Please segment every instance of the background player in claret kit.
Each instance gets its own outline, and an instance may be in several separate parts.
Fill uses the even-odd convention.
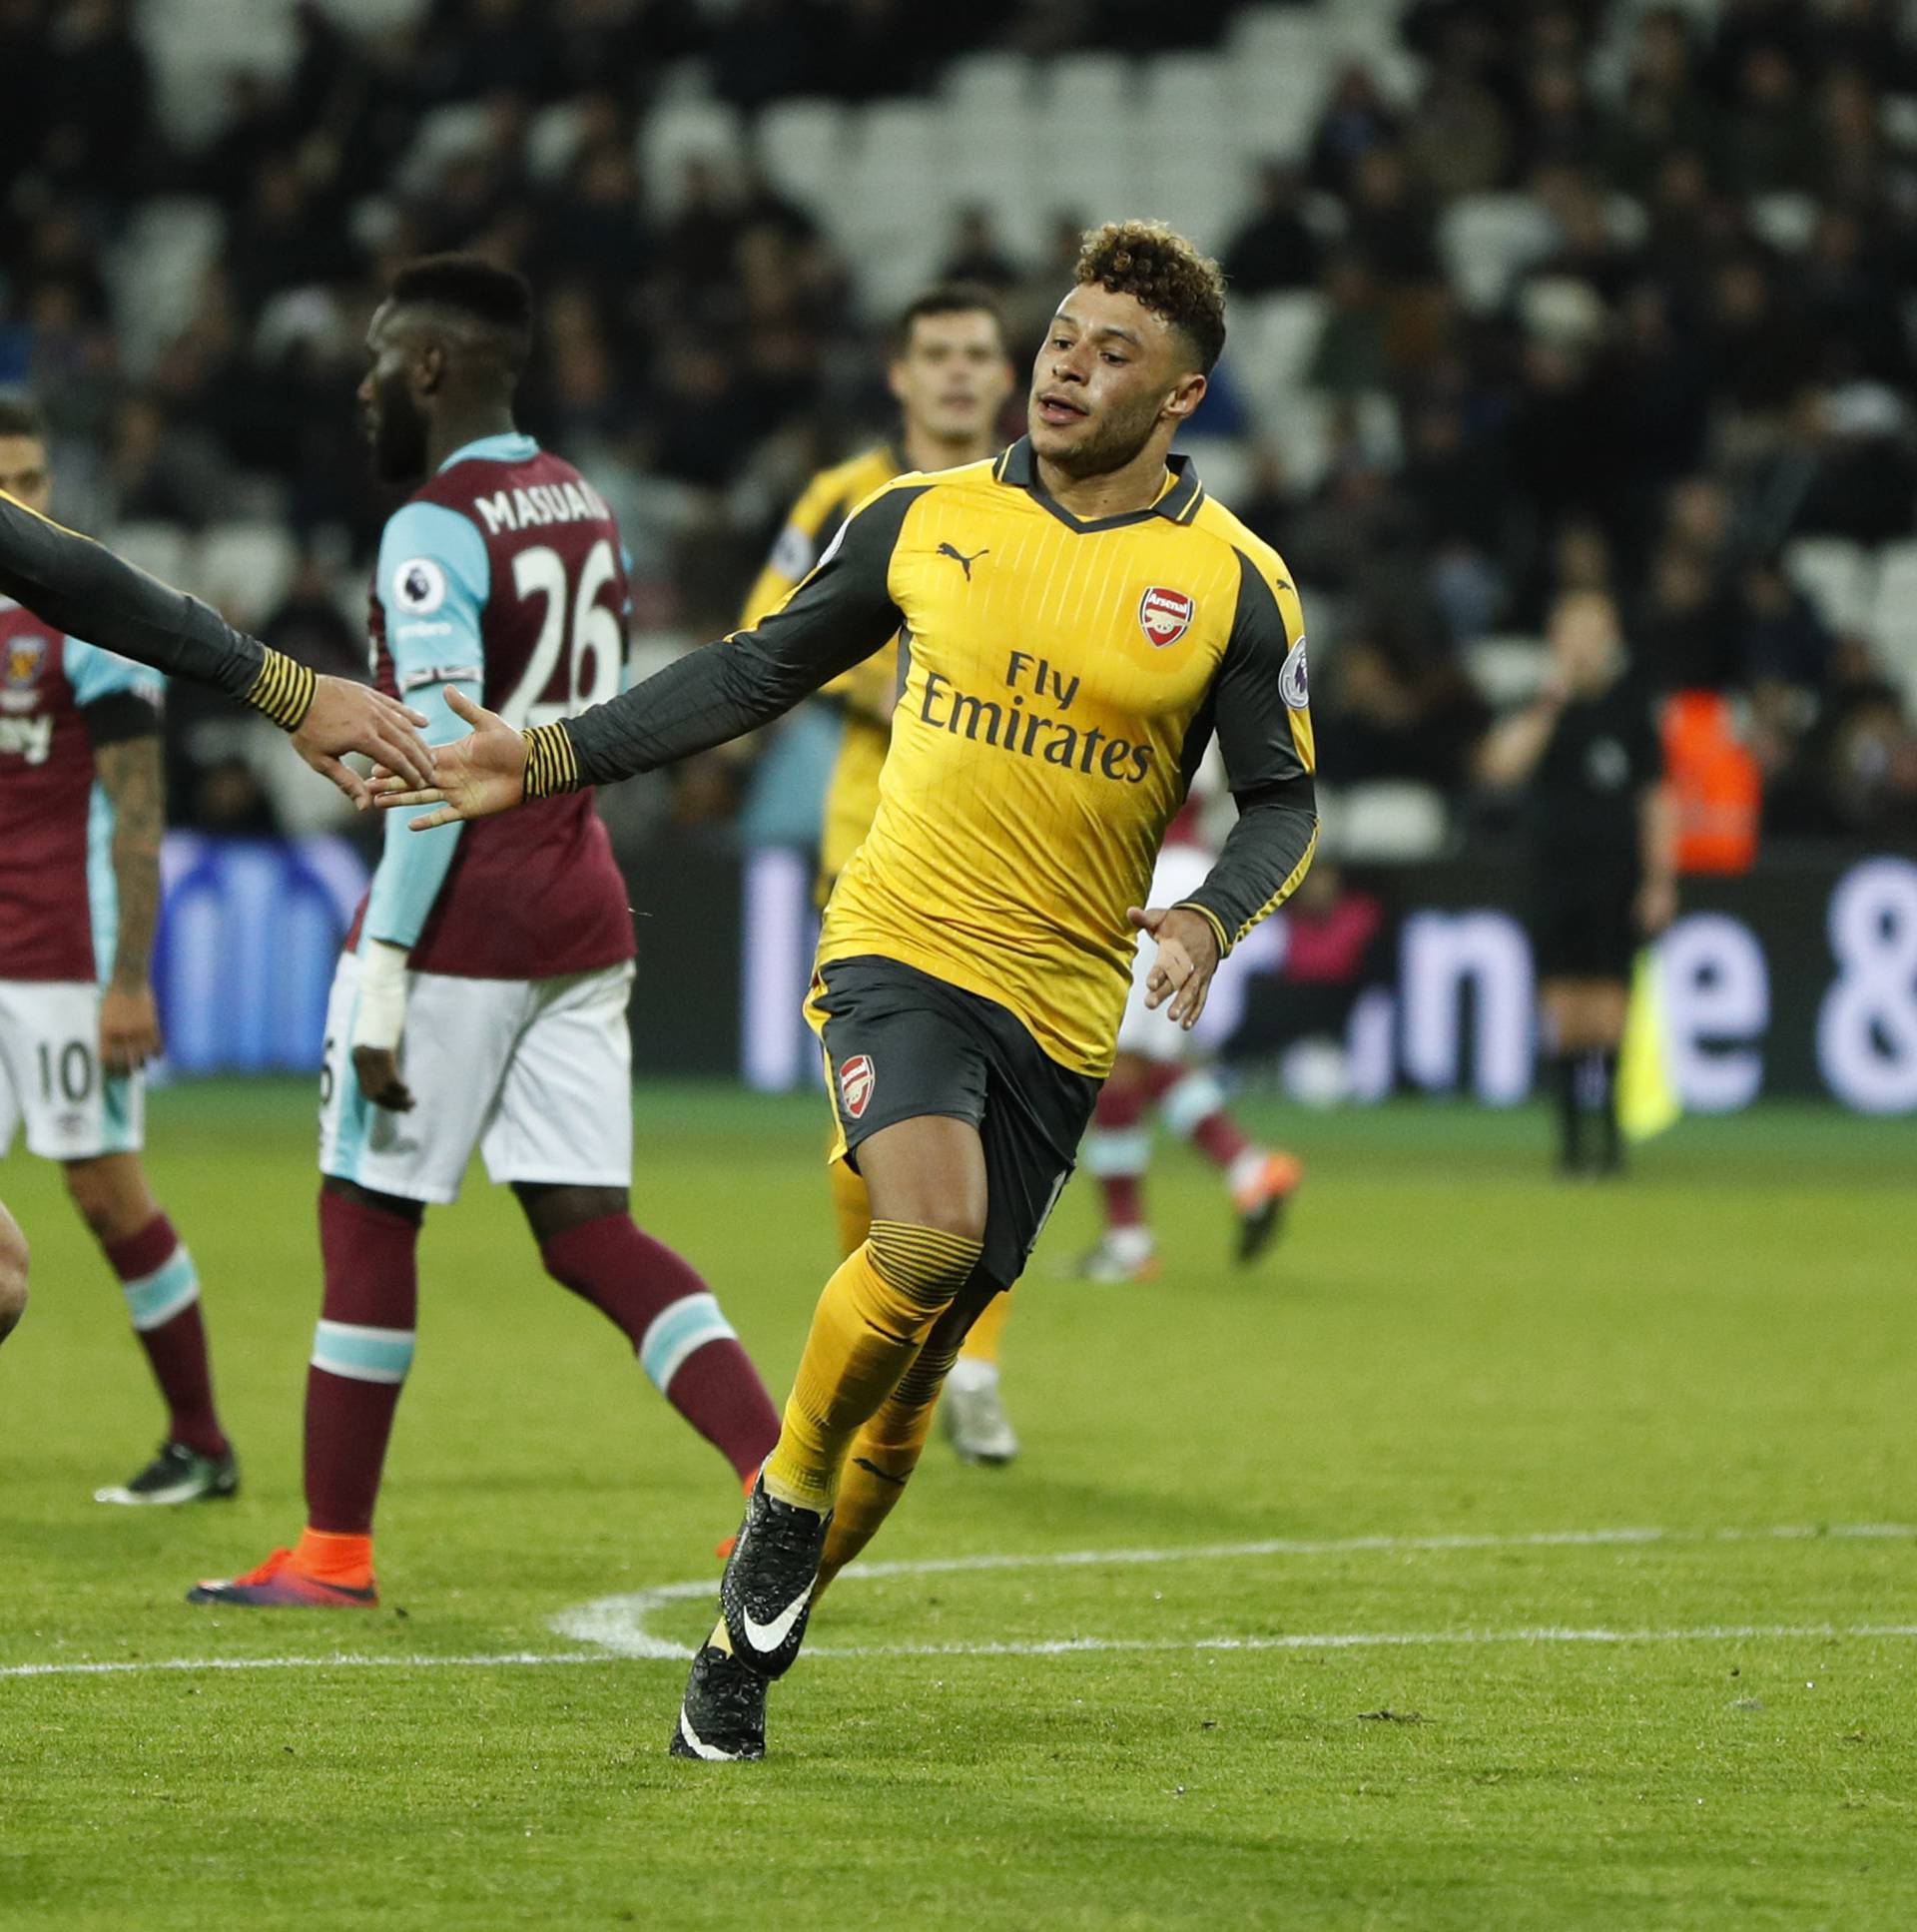
[[[393,698],[350,680],[320,675],[232,627],[213,608],[136,569],[99,544],[55,523],[0,477],[0,597],[32,617],[55,639],[78,635],[139,665],[210,686],[252,706],[289,734],[295,751],[362,809],[371,802],[366,781],[343,760],[355,752],[414,773],[422,785],[432,776],[431,755],[416,731],[425,719]],[[26,1304],[30,1249],[16,1221],[0,1207],[0,1341],[17,1325]],[[43,443],[29,414],[26,435],[13,437],[11,481],[36,496],[46,469]]]
[[[142,1163],[145,1062],[161,1050],[160,1030],[148,970],[159,908],[164,792],[158,674],[49,627],[18,604],[0,597],[0,1153],[24,1121],[29,1150],[62,1163],[68,1193],[123,1285],[131,1318],[168,1410],[168,1431],[157,1456],[130,1481],[96,1491],[99,1502],[153,1506],[231,1495],[238,1487],[238,1464],[217,1416],[196,1266],[150,1189]],[[30,405],[0,398],[0,487],[31,509],[45,512],[53,492],[44,427]]]
[[[475,1144],[493,1180],[513,1186],[550,1273],[620,1326],[665,1397],[750,1480],[778,1431],[766,1391],[705,1283],[683,1259],[641,1231],[626,1212],[632,1153],[627,1009],[634,946],[625,890],[589,794],[581,792],[500,824],[412,839],[397,822],[338,967],[327,1017],[319,1214],[325,1289],[307,1386],[305,1535],[244,1578],[197,1587],[192,1601],[264,1607],[375,1603],[370,1526],[391,1422],[413,1352],[417,1237],[425,1205],[453,1201]],[[462,733],[446,695],[484,696],[518,723],[546,724],[620,688],[626,590],[618,532],[608,508],[575,469],[515,430],[511,399],[531,341],[531,301],[525,282],[474,259],[440,256],[403,271],[370,325],[371,368],[360,390],[376,468],[385,479],[421,482],[382,534],[370,617],[378,678],[425,708],[435,740]]]
[[[1223,1086],[1189,1031],[1164,1025],[1148,1002],[1147,986],[1155,953],[1147,937],[1141,934],[1111,1072],[1100,1089],[1082,1151],[1083,1164],[1097,1182],[1105,1222],[1098,1241],[1074,1268],[1082,1278],[1106,1282],[1145,1281],[1157,1276],[1156,1244],[1145,1212],[1143,1182],[1150,1158],[1150,1116],[1152,1112],[1220,1169],[1235,1219],[1237,1259],[1245,1264],[1257,1258],[1273,1239],[1304,1170],[1294,1155],[1255,1144],[1227,1111]],[[1223,777],[1214,754],[1200,767],[1185,803],[1168,828],[1152,879],[1150,905],[1177,905],[1200,888],[1216,857],[1204,823],[1206,808],[1223,794]],[[1238,962],[1221,962],[1220,976],[1231,971]]]
[[[896,327],[887,381],[901,408],[900,436],[817,473],[797,500],[741,615],[741,630],[755,629],[811,571],[854,507],[905,470],[933,471],[979,460],[996,450],[996,420],[1015,383],[995,297],[981,288],[950,284],[927,291],[905,309]],[[842,715],[843,735],[828,787],[821,833],[818,903],[823,907],[846,864],[872,826],[899,687],[899,652],[896,638],[819,694]],[[1019,1448],[1000,1396],[999,1356],[1010,1296],[995,1297],[975,1322],[948,1379],[941,1411],[948,1439],[965,1462],[994,1466],[1010,1462]],[[828,1171],[842,1254],[856,1253],[870,1235],[871,1209],[866,1183],[847,1160],[833,1159]]]
[[[809,1014],[825,1039],[840,1137],[872,1189],[873,1231],[822,1292],[785,1415],[721,1585],[721,1619],[697,1654],[670,1749],[707,1760],[763,1755],[766,1686],[796,1659],[816,1592],[865,1547],[897,1502],[921,1456],[941,1385],[978,1308],[1015,1282],[1064,1182],[1116,1043],[1138,930],[1157,941],[1147,997],[1177,1024],[1195,1023],[1220,957],[1297,886],[1317,836],[1301,611],[1284,561],[1206,494],[1171,439],[1200,403],[1224,340],[1223,276],[1184,239],[1153,223],[1094,230],[1035,361],[1025,436],[991,463],[897,479],[855,511],[816,570],[760,628],[690,655],[608,705],[524,734],[456,696],[474,734],[439,752],[433,789],[380,781],[387,803],[438,806],[412,823],[423,830],[670,763],[769,721],[905,629],[910,655],[872,832],[850,861],[827,909]],[[1240,814],[1203,884],[1175,907],[1141,907],[1160,842],[1215,731]]]

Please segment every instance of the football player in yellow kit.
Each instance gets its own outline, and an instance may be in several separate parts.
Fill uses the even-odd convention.
[[[855,510],[806,580],[760,627],[689,655],[617,699],[524,734],[461,698],[472,735],[437,751],[433,787],[379,780],[387,804],[437,807],[411,822],[419,830],[658,767],[761,726],[904,633],[902,686],[873,829],[849,862],[827,910],[809,1010],[832,1066],[838,1156],[857,1164],[872,1193],[872,1231],[821,1294],[782,1424],[720,1586],[720,1621],[697,1653],[670,1749],[709,1761],[763,1756],[766,1689],[796,1659],[816,1593],[871,1541],[921,1457],[939,1390],[978,1309],[1016,1280],[1061,1188],[1116,1045],[1138,931],[1156,942],[1146,1003],[1190,1027],[1225,952],[1294,890],[1311,863],[1317,824],[1302,612],[1285,562],[1213,499],[1170,442],[1201,402],[1225,338],[1223,278],[1215,265],[1162,225],[1131,221],[1092,231],[1034,363],[1025,436],[991,462],[897,478]],[[1175,906],[1142,905],[1162,838],[1214,734],[1239,815],[1205,879]]]
[[[926,291],[904,310],[895,328],[887,375],[902,415],[898,436],[817,473],[798,498],[746,602],[739,628],[752,631],[807,577],[854,507],[905,471],[935,471],[983,459],[997,448],[996,424],[1015,381],[995,297],[982,288],[954,283]],[[827,791],[821,831],[817,902],[823,909],[843,869],[872,826],[900,683],[897,638],[826,687],[819,696],[839,711],[843,733]],[[941,1412],[947,1436],[961,1461],[999,1467],[1015,1457],[1018,1445],[1000,1395],[999,1358],[1009,1296],[992,1300],[972,1327],[948,1380]],[[854,1254],[869,1237],[871,1214],[866,1182],[847,1161],[833,1160],[828,1171],[842,1254]]]

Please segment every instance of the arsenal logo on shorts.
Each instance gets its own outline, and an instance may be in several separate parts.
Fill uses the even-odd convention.
[[[1190,596],[1172,589],[1154,586],[1145,590],[1139,604],[1138,619],[1148,641],[1158,648],[1169,646],[1185,634],[1195,616],[1195,604]]]
[[[844,1108],[848,1117],[855,1120],[861,1117],[867,1108],[876,1084],[876,1073],[871,1055],[861,1054],[845,1060],[839,1069],[839,1079]]]

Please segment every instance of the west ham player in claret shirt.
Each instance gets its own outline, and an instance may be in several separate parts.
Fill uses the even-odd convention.
[[[779,1433],[761,1381],[704,1281],[683,1259],[641,1231],[626,1212],[633,1146],[627,1006],[635,947],[624,885],[588,792],[522,814],[421,839],[396,822],[338,966],[328,1012],[322,1095],[320,1219],[325,1289],[307,1385],[305,1534],[245,1577],[196,1587],[192,1601],[257,1607],[376,1603],[370,1528],[387,1438],[414,1346],[415,1246],[425,1205],[453,1201],[475,1144],[493,1181],[514,1188],[548,1271],[625,1331],[650,1379],[748,1484]],[[370,616],[376,682],[426,713],[432,743],[464,735],[446,694],[477,698],[526,727],[556,721],[620,689],[627,584],[613,515],[579,472],[515,429],[511,400],[531,342],[531,299],[523,280],[468,257],[435,257],[404,270],[372,321],[362,401],[376,469],[387,479],[420,482],[381,536]]]
[[[148,969],[159,905],[159,856],[164,817],[159,675],[51,626],[9,598],[0,602],[0,1153],[24,1124],[29,1151],[61,1162],[70,1196],[122,1282],[133,1324],[169,1410],[168,1435],[151,1463],[129,1481],[96,1491],[99,1502],[157,1506],[231,1494],[238,1486],[238,1464],[217,1417],[195,1264],[152,1194],[143,1167],[143,1065],[162,1045]],[[42,514],[52,496],[46,437],[37,413],[24,402],[0,400],[0,489]]]

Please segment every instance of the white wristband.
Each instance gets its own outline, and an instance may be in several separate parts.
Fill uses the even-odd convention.
[[[408,949],[368,938],[359,955],[358,994],[349,1045],[387,1050],[396,1050],[403,1030],[407,995]]]

